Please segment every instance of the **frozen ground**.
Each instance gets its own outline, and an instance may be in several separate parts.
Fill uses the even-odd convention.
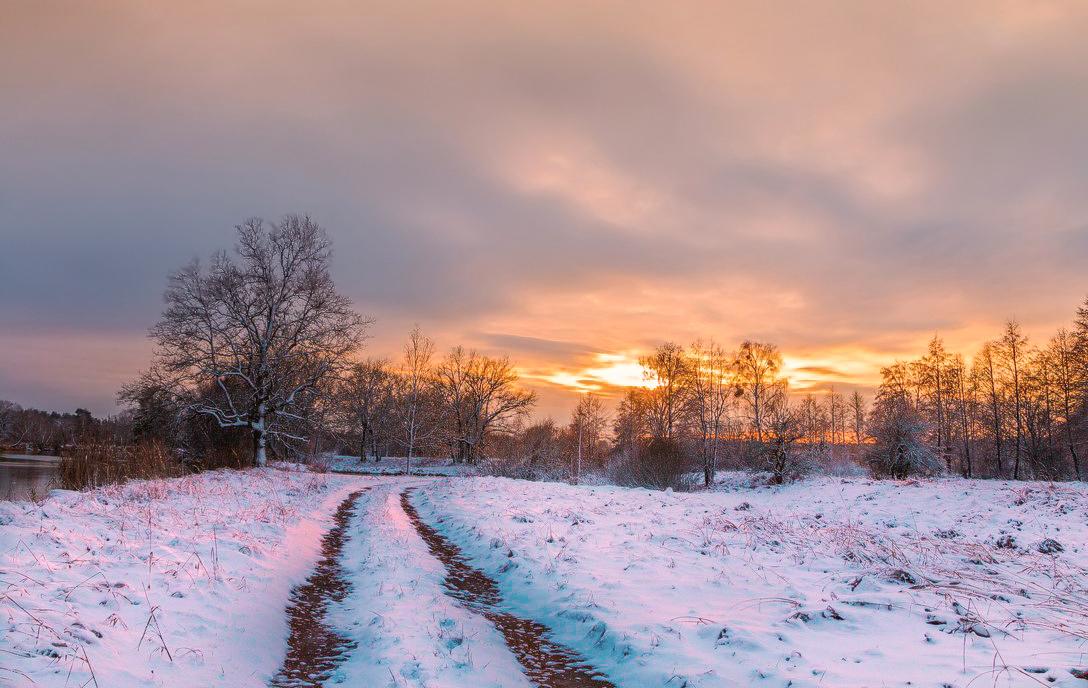
[[[620,686],[973,686],[1088,685],[1077,677],[1088,664],[1083,640],[1088,636],[1085,535],[1088,530],[1088,496],[1084,486],[964,481],[878,482],[855,479],[816,479],[781,488],[749,488],[746,476],[726,475],[721,492],[676,494],[608,487],[581,487],[486,478],[428,484],[415,499],[419,511],[496,579],[520,612],[557,629],[559,639],[585,654]]]
[[[129,687],[134,686],[264,686],[283,660],[287,626],[284,611],[291,587],[305,578],[319,551],[321,533],[330,526],[329,515],[352,487],[366,479],[267,469],[244,472],[224,471],[165,481],[148,481],[83,493],[56,491],[43,504],[0,502],[0,685]]]
[[[421,518],[462,549],[471,564],[497,581],[507,610],[554,629],[553,639],[579,652],[618,686],[707,687],[726,686],[1088,686],[1078,673],[1087,666],[1088,608],[1085,536],[1088,531],[1088,490],[1082,485],[940,481],[897,482],[820,478],[780,488],[750,487],[747,476],[724,473],[719,491],[683,494],[497,479],[325,475],[268,469],[240,473],[227,471],[84,493],[56,492],[42,504],[0,502],[0,686],[263,686],[278,669],[286,651],[288,594],[309,573],[334,510],[348,494],[367,486],[346,529],[341,565],[351,587],[342,601],[331,603],[326,621],[353,646],[327,684],[388,688],[519,688],[530,685],[501,635],[486,618],[452,600],[442,587],[446,572],[416,531],[399,501],[405,488]]]

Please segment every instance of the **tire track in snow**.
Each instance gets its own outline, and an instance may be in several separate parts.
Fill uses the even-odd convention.
[[[485,572],[470,566],[458,547],[424,522],[408,498],[414,487],[401,492],[401,506],[432,554],[443,563],[447,571],[444,583],[446,593],[493,623],[502,634],[508,646],[521,664],[530,680],[542,688],[614,688],[613,684],[591,667],[585,659],[575,651],[550,639],[550,629],[537,622],[514,615],[502,609],[502,597],[497,585]]]
[[[307,581],[293,590],[288,610],[290,632],[287,653],[282,667],[270,683],[271,688],[316,688],[323,685],[335,669],[355,647],[355,643],[326,623],[325,616],[330,601],[342,601],[350,587],[340,560],[346,538],[346,529],[355,513],[358,500],[369,488],[364,488],[349,495],[339,506],[334,517],[335,524],[322,538],[322,556]]]

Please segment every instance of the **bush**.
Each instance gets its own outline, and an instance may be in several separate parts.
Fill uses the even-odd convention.
[[[894,397],[880,400],[873,411],[870,423],[870,433],[874,441],[866,453],[867,462],[874,477],[880,478],[887,477],[902,479],[912,475],[935,475],[943,471],[943,465],[939,457],[924,442],[928,428],[921,415],[906,398]]]
[[[675,440],[655,439],[647,443],[631,445],[615,458],[611,467],[612,479],[617,485],[642,487],[663,490],[668,488],[683,489],[687,487],[685,476],[689,471],[689,460],[682,448]]]

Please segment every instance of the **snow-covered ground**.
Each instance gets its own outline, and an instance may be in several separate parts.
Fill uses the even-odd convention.
[[[357,643],[358,648],[332,679],[333,684],[382,687],[467,686],[474,688],[520,688],[530,686],[499,632],[484,618],[461,607],[443,593],[442,582],[446,569],[431,556],[400,505],[400,493],[407,486],[427,484],[430,480],[388,478],[362,496],[353,523],[352,538],[345,546],[343,565],[354,587],[343,602],[330,607],[329,623]]]
[[[283,660],[287,635],[286,605],[291,588],[307,576],[319,552],[322,533],[330,526],[330,515],[347,494],[370,479],[270,469],[241,472],[221,471],[171,480],[140,482],[83,493],[56,491],[41,504],[0,502],[0,685],[129,687],[134,686],[264,686]]]
[[[554,639],[582,654],[617,686],[933,686],[1088,685],[1078,674],[1087,667],[1088,609],[1088,489],[1082,484],[1011,483],[955,480],[884,482],[819,477],[779,488],[752,487],[748,475],[724,474],[716,492],[679,493],[482,478],[324,475],[266,468],[243,472],[225,471],[78,493],[56,491],[41,504],[0,502],[0,686],[263,686],[285,659],[289,590],[309,575],[336,507],[351,493],[366,487],[346,528],[341,567],[350,585],[345,598],[330,604],[326,623],[354,645],[327,684],[407,688],[523,688],[529,684],[500,632],[485,618],[453,601],[442,588],[446,571],[419,536],[399,501],[406,487],[420,516],[462,549],[473,565],[498,581],[507,610],[555,629]]]
[[[1088,686],[1077,674],[1088,667],[1088,578],[1085,537],[1088,532],[1088,492],[1084,485],[947,480],[896,482],[821,477],[779,488],[747,488],[745,476],[723,475],[726,486],[716,493],[677,494],[611,487],[578,487],[487,478],[427,483],[413,499],[422,516],[463,549],[477,566],[493,575],[518,613],[540,620],[622,686]]]

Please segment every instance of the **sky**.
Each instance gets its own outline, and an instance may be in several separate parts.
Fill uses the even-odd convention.
[[[639,380],[636,358],[662,342],[712,338],[731,347],[748,337],[779,344],[795,390],[873,388],[881,365],[916,354],[935,333],[968,354],[1014,316],[1038,341],[1069,320],[1088,287],[1088,4],[1045,2],[311,2],[5,2],[0,37],[0,397],[35,407],[113,412],[115,390],[148,364],[152,349],[144,334],[160,313],[167,273],[193,259],[233,245],[233,226],[249,217],[309,212],[335,243],[333,278],[361,311],[376,318],[366,352],[394,356],[415,322],[444,349],[457,344],[509,355],[541,398],[540,414],[560,417],[586,388],[610,394]]]

